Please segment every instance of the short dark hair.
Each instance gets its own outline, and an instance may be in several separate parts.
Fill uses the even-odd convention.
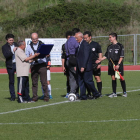
[[[76,33],[80,32],[80,29],[78,28],[74,28],[72,29],[73,35],[73,37]]]
[[[5,37],[6,40],[10,39],[8,38],[13,38],[13,40],[15,36],[12,34],[7,34]]]
[[[109,36],[116,37],[116,41],[117,39],[117,34],[112,32],[112,33],[109,34]]]
[[[91,32],[89,31],[85,31],[83,35],[89,34],[88,35],[89,37],[92,36]]]
[[[67,31],[65,35],[66,38],[68,38],[68,36],[72,36],[73,35],[72,31]]]

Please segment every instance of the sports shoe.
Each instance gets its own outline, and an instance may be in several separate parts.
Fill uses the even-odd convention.
[[[15,101],[15,98],[12,98],[9,100],[14,101]]]
[[[125,93],[127,92],[123,93],[123,97],[127,97],[127,93]]]
[[[35,101],[31,101],[33,100],[26,102],[28,103],[35,103]]]
[[[114,98],[112,97],[117,97],[117,94],[113,93],[107,97]]]
[[[22,101],[24,102],[17,102],[20,103],[27,103],[27,101]]]
[[[40,98],[42,101],[44,99],[44,95],[43,94]]]
[[[69,93],[68,92],[64,98],[68,98]]]
[[[53,99],[51,94],[50,96],[49,94],[49,99]]]

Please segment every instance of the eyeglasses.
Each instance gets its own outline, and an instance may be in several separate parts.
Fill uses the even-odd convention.
[[[33,39],[32,37],[32,41],[37,41],[38,39],[39,38],[35,38]]]

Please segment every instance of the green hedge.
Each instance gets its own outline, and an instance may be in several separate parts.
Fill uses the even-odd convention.
[[[0,23],[0,24],[3,28],[3,30],[7,32],[12,32],[10,31],[15,30],[19,27],[25,27],[25,29],[31,25],[35,25],[35,28],[44,29],[42,28],[51,27],[56,27],[54,31],[54,33],[57,28],[61,28],[63,30],[59,30],[59,32],[69,30],[70,28],[77,27],[84,29],[93,30],[99,28],[101,28],[105,30],[109,30],[110,28],[114,28],[121,27],[130,23],[131,14],[132,10],[132,7],[125,5],[121,6],[106,2],[103,3],[93,2],[91,4],[73,3],[65,3],[52,7],[45,8],[44,10],[38,11],[31,15],[27,17],[13,20],[12,22],[8,22]]]

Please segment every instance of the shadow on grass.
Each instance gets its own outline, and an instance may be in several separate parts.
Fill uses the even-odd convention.
[[[108,96],[112,94],[110,94],[105,94],[102,96]],[[121,94],[117,94],[117,96],[123,96]],[[139,95],[140,95],[140,94],[139,93]]]
[[[9,97],[7,97],[3,99],[11,100],[11,98]]]
[[[61,95],[61,97],[65,97],[67,95]]]

